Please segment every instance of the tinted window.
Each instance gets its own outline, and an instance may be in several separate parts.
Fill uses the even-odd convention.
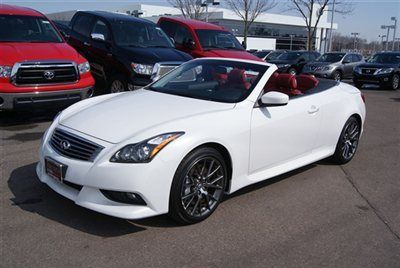
[[[362,60],[362,59],[361,55],[353,54],[352,57],[352,61],[354,62],[358,62]]]
[[[385,64],[390,63],[400,63],[400,53],[378,53],[380,54],[376,54],[367,62],[376,63],[381,63]]]
[[[271,52],[269,51],[258,51],[254,53],[254,55],[260,58],[264,58],[266,56]]]
[[[266,61],[273,60],[277,59],[278,57],[284,53],[285,52],[279,51],[274,51],[270,53],[269,53],[267,57],[265,59]]]
[[[93,27],[92,34],[94,33],[99,34],[103,34],[105,39],[106,40],[110,40],[110,36],[108,27],[107,26],[103,21],[99,20],[97,20]]]
[[[300,58],[300,59],[304,59],[305,61],[309,61],[310,59],[310,53],[303,53]]]
[[[341,61],[342,59],[345,55],[345,53],[325,53],[316,60],[318,62],[327,62],[332,63]]]
[[[85,36],[89,36],[92,19],[92,17],[87,15],[78,15],[73,25],[73,30],[76,32]]]
[[[343,62],[352,62],[352,56],[350,55],[346,55],[343,60]]]
[[[174,37],[173,37],[176,44],[181,45],[182,45],[190,39],[193,40],[193,38],[189,31],[186,27],[179,25],[177,25],[176,33],[175,33]]]
[[[288,52],[284,53],[277,58],[279,60],[295,60],[299,58],[302,54],[301,52]]]
[[[113,21],[111,25],[113,32],[115,43],[120,46],[145,47],[174,47],[171,41],[165,33],[160,28],[155,25],[148,23],[137,23],[132,21],[126,20],[120,20],[118,21]]]
[[[319,53],[311,53],[310,58],[310,60],[314,60],[313,61],[317,59],[320,55]]]
[[[235,61],[215,60],[196,60],[183,64],[153,84],[148,89],[169,94],[213,101],[232,103],[239,102],[245,99],[252,91],[259,80],[268,68],[268,66],[247,63]]]
[[[214,30],[196,30],[196,33],[200,42],[201,46],[204,48],[214,48],[231,49],[244,50],[244,49],[232,33],[226,31]]]
[[[169,37],[174,38],[175,33],[177,26],[175,23],[168,21],[161,21],[160,26],[163,30]]]

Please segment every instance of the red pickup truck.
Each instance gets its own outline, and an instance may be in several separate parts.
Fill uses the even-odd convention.
[[[257,61],[262,61],[261,59],[247,52],[232,33],[217,25],[196,20],[172,17],[162,17],[158,20],[158,24],[163,31],[174,41],[176,48],[189,54],[194,58],[205,57],[214,57],[235,58],[252,60]]]
[[[21,108],[46,107],[51,106],[64,107],[92,95],[94,88],[94,80],[90,73],[88,61],[67,44],[51,22],[42,14],[31,9],[2,4],[0,8],[0,110],[11,110]]]

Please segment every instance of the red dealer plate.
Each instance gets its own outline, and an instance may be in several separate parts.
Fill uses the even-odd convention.
[[[67,170],[67,166],[53,159],[49,158],[45,158],[45,170],[48,175],[53,178],[61,182],[62,182],[65,176],[66,170]]]

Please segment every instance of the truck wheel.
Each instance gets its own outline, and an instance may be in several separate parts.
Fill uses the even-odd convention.
[[[339,81],[338,82],[342,80],[342,75],[340,71],[334,71],[332,75],[332,77],[335,81]]]
[[[128,88],[126,80],[123,76],[119,76],[119,75],[112,78],[109,84],[109,93],[117,93],[127,91]]]

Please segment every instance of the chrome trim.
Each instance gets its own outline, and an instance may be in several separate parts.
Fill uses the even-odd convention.
[[[9,80],[12,85],[19,87],[29,87],[46,86],[63,85],[67,85],[77,83],[80,79],[80,75],[79,71],[78,66],[75,62],[71,61],[59,60],[44,60],[42,61],[32,61],[18,62],[14,64],[12,68],[11,73]],[[74,67],[76,74],[77,79],[75,81],[58,83],[48,83],[28,84],[23,84],[23,85],[15,83],[17,73],[19,69],[28,68],[38,68],[40,67],[44,68],[61,67]]]

